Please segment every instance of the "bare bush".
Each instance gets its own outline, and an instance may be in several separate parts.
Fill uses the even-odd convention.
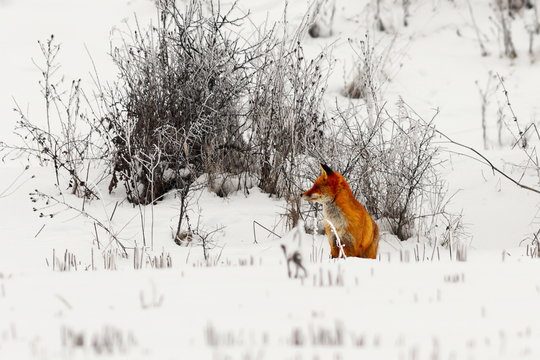
[[[366,99],[368,102],[367,95],[373,93],[377,93],[374,91],[374,74],[375,68],[371,65],[379,63],[373,61],[373,51],[369,44],[369,37],[366,33],[366,41],[360,41],[360,52],[355,48],[351,39],[349,39],[349,43],[357,56],[357,66],[353,80],[346,85],[342,93],[345,96],[354,99]]]
[[[330,163],[347,178],[355,195],[363,202],[368,210],[384,227],[403,241],[413,235],[430,235],[445,220],[439,215],[446,214],[445,207],[449,200],[446,191],[446,186],[439,174],[439,148],[433,143],[437,133],[432,121],[425,121],[400,99],[397,104],[396,111],[391,113],[381,101],[381,89],[386,79],[384,68],[389,58],[394,42],[393,38],[385,47],[380,43],[372,46],[369,34],[366,34],[365,39],[357,45],[350,42],[357,56],[358,66],[356,78],[345,88],[343,95],[353,98],[360,97],[365,100],[365,107],[350,105],[347,110],[338,109],[332,118],[333,128],[325,147],[326,158],[322,156],[326,163]]]
[[[383,108],[373,124],[367,118],[361,118],[358,109],[354,107],[337,113],[335,119],[341,123],[334,135],[335,140],[327,149],[330,158],[329,162],[346,177],[354,193],[376,219],[386,222],[392,233],[402,240],[408,239],[422,228],[429,218],[445,212],[444,207],[448,199],[445,194],[445,184],[438,174],[438,167],[441,161],[438,156],[439,151],[433,142],[436,133],[431,121],[426,123],[402,101],[398,101],[396,115],[391,114]],[[434,226],[425,227],[424,231],[431,230]]]
[[[0,147],[5,153],[4,157],[15,152],[16,156],[23,154],[32,159],[37,159],[41,165],[52,164],[55,175],[55,184],[61,191],[64,186],[70,189],[72,194],[89,199],[99,198],[93,183],[100,183],[103,174],[98,174],[98,179],[90,181],[90,161],[100,160],[103,142],[99,140],[99,135],[95,131],[95,124],[93,118],[88,117],[81,109],[81,103],[87,103],[80,80],[73,80],[68,88],[64,89],[63,78],[58,74],[60,67],[57,58],[61,48],[52,34],[45,42],[38,41],[43,58],[43,63],[34,62],[42,75],[40,85],[45,107],[45,123],[32,120],[24,112],[16,101],[14,110],[19,116],[15,132],[22,141],[18,144],[9,144],[1,143]],[[62,182],[65,176],[68,183]]]
[[[138,28],[130,33],[130,38],[125,40],[124,45],[113,50],[113,58],[118,68],[120,80],[109,94],[107,107],[109,111],[103,122],[114,148],[114,168],[110,189],[114,188],[121,180],[126,188],[129,200],[135,203],[147,204],[155,201],[172,188],[183,188],[203,172],[214,173],[239,173],[245,168],[245,142],[242,138],[241,101],[248,90],[253,68],[250,64],[259,53],[259,48],[264,43],[247,44],[231,32],[230,28],[241,24],[242,18],[233,18],[232,9],[222,14],[221,8],[210,6],[208,14],[200,1],[192,0],[182,12],[172,1],[159,1],[161,25],[142,31]]]

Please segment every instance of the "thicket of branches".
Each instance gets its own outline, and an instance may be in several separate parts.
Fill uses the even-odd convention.
[[[12,144],[0,143],[0,148],[3,152],[3,159],[11,154],[24,155],[36,160],[43,165],[52,165],[55,177],[55,185],[62,193],[67,186],[71,193],[86,199],[98,199],[99,196],[94,186],[104,178],[99,175],[95,178],[90,178],[90,169],[94,162],[101,160],[104,155],[104,144],[96,130],[95,118],[88,115],[84,108],[88,104],[88,100],[82,88],[80,79],[71,81],[67,87],[64,83],[64,79],[60,73],[61,67],[58,61],[58,57],[61,47],[52,34],[46,41],[38,41],[42,55],[42,59],[33,61],[42,76],[39,82],[45,112],[42,119],[30,117],[15,100],[14,110],[19,117],[15,131],[20,140],[19,144]]]
[[[192,1],[181,12],[173,2],[161,1],[159,5],[161,18],[160,26],[147,29],[133,29],[122,45],[114,49],[113,58],[119,71],[119,79],[106,98],[109,111],[102,121],[109,134],[113,157],[113,174],[110,186],[110,191],[120,182],[125,186],[130,202],[146,204],[151,203],[173,188],[183,188],[203,172],[214,170],[217,158],[221,158],[218,171],[237,173],[245,168],[245,142],[241,136],[242,123],[240,117],[243,111],[241,100],[246,94],[254,68],[252,64],[265,42],[260,42],[248,47],[232,34],[226,27],[238,25],[242,18],[232,18],[230,13],[220,13],[220,9],[210,7],[208,16],[201,2]]]
[[[381,108],[374,122],[370,120],[354,107],[344,110],[339,110],[334,117],[337,121],[332,141],[328,148],[328,161],[347,178],[355,195],[375,218],[392,233],[402,240],[408,239],[419,231],[421,220],[445,213],[446,198],[445,193],[445,185],[438,175],[440,162],[439,149],[435,144],[436,132],[432,122],[425,121],[412,111],[401,99],[396,105],[396,110]]]
[[[160,26],[145,30],[134,29],[122,46],[114,50],[113,57],[119,71],[119,80],[106,97],[108,112],[102,124],[110,138],[114,160],[111,190],[120,182],[125,186],[130,202],[146,204],[152,202],[173,188],[182,189],[202,174],[207,174],[210,182],[223,181],[229,176],[238,176],[246,173],[258,179],[258,185],[268,193],[283,196],[293,191],[292,185],[288,184],[284,175],[294,164],[296,155],[317,144],[318,138],[315,132],[324,121],[320,105],[325,80],[318,59],[309,61],[303,55],[298,31],[289,36],[285,30],[281,39],[277,39],[274,28],[257,32],[256,38],[244,39],[234,30],[244,24],[245,16],[235,17],[236,8],[225,11],[215,6],[204,7],[201,1],[192,0],[184,9],[179,9],[173,1],[159,2],[161,18]],[[238,188],[246,185],[237,180]]]

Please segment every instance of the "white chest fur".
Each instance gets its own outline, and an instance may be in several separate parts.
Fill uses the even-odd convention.
[[[348,227],[348,222],[344,215],[342,210],[336,205],[332,202],[333,203],[327,203],[323,204],[323,214],[325,218],[331,221],[334,225],[337,231],[340,232],[344,231]]]

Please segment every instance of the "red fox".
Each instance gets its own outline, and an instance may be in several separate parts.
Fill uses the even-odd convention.
[[[321,203],[323,207],[323,214],[325,219],[330,221],[338,234],[343,247],[343,251],[346,256],[350,256],[375,259],[377,255],[379,238],[379,230],[377,225],[366,210],[355,198],[347,182],[341,174],[335,172],[325,165],[321,164],[322,173],[316,180],[312,188],[302,194],[303,200]],[[324,225],[327,237],[330,244],[332,259],[340,256],[340,250],[330,224],[326,221]]]

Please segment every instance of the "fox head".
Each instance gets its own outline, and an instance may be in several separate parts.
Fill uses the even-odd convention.
[[[335,198],[339,189],[343,188],[345,182],[343,178],[339,173],[335,172],[326,165],[324,164],[320,164],[321,170],[321,175],[316,179],[312,188],[302,194],[302,198],[307,201],[323,203],[328,203],[334,201]]]

